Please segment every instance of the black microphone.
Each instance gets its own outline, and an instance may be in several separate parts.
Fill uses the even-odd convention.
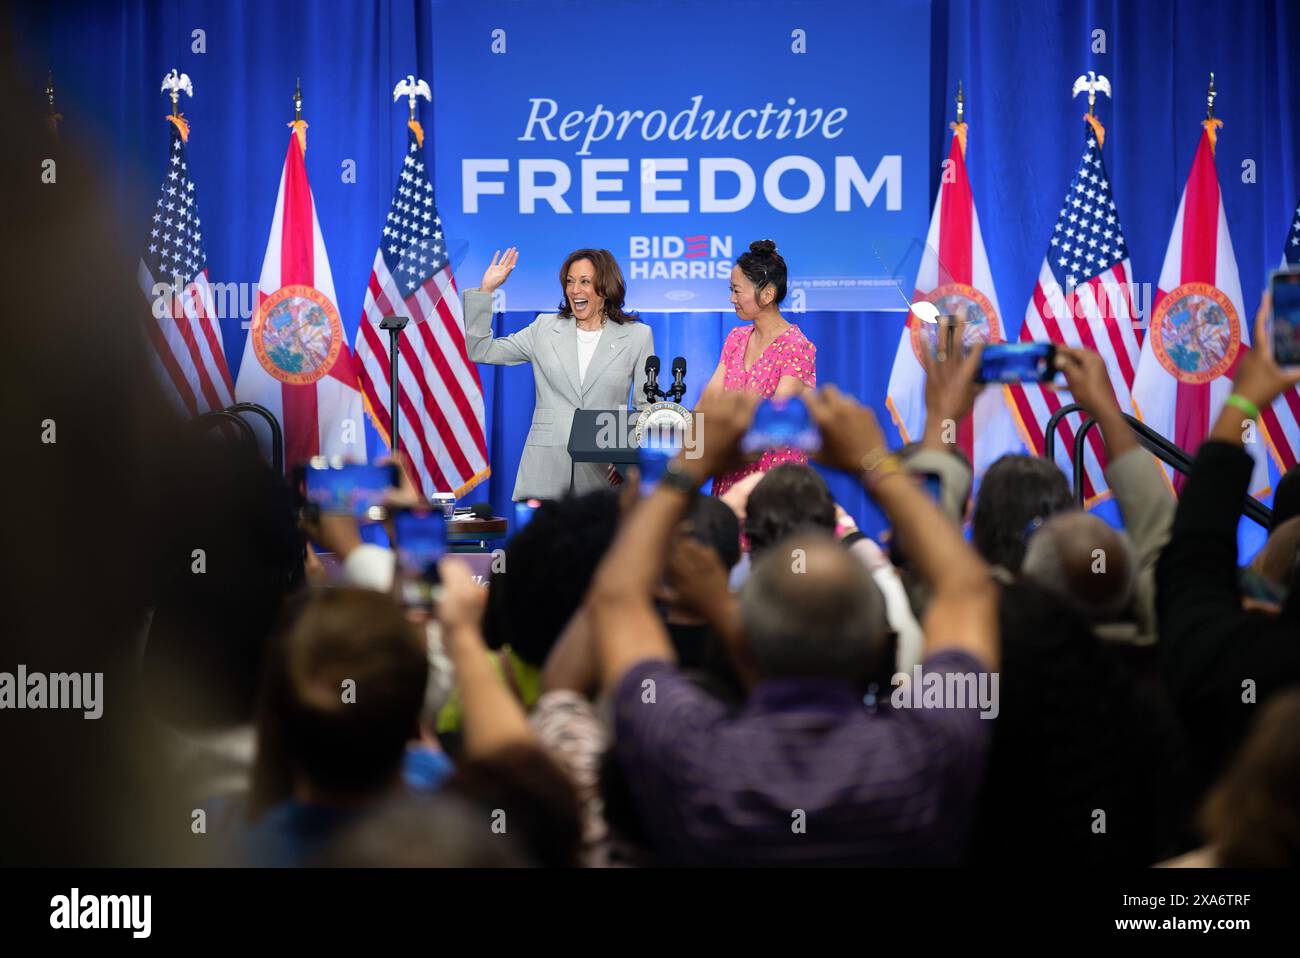
[[[644,389],[647,400],[652,403],[656,402],[663,394],[658,386],[657,379],[660,369],[660,358],[656,355],[651,355],[647,358],[645,367],[646,379]]]
[[[667,393],[669,400],[679,403],[685,394],[686,386],[684,381],[687,368],[685,357],[678,356],[674,358],[672,365],[673,383]]]

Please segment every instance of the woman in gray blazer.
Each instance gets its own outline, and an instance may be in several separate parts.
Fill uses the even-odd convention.
[[[535,406],[513,493],[513,500],[561,498],[571,490],[579,494],[610,486],[612,470],[600,464],[572,462],[567,449],[575,409],[627,409],[629,389],[635,384],[632,400],[638,409],[644,406],[645,361],[654,351],[650,327],[624,311],[625,283],[616,259],[608,250],[582,249],[568,255],[559,273],[564,295],[558,313],[540,314],[529,326],[507,337],[492,337],[492,292],[508,278],[518,261],[518,249],[510,248],[494,255],[479,288],[463,291],[467,353],[471,361],[502,365],[532,363],[535,383]]]

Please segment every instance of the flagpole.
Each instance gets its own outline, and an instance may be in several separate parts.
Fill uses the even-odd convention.
[[[401,447],[400,430],[399,382],[398,361],[401,333],[410,321],[409,316],[386,315],[381,320],[379,328],[388,331],[390,336],[389,363],[390,397],[390,447],[395,454]],[[431,93],[426,82],[418,79],[412,74],[396,84],[393,94],[394,104],[403,95],[408,97],[409,117],[408,125],[422,144],[422,132],[416,119],[417,97],[421,96],[431,100]]]
[[[941,362],[946,361],[953,353],[958,316],[953,315],[939,315],[938,320],[939,325],[938,340],[936,347],[936,359]],[[952,127],[959,137],[965,125],[965,101],[963,83],[959,78],[955,99],[956,119]]]
[[[1217,94],[1214,71],[1210,71],[1206,103],[1206,117],[1201,124],[1209,141],[1213,153],[1217,144],[1217,129],[1223,126],[1222,121],[1214,116],[1214,105]]]

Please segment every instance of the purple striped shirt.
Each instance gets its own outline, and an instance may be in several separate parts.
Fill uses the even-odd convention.
[[[979,717],[979,708],[868,709],[850,684],[828,679],[787,678],[760,683],[741,712],[731,712],[664,661],[645,661],[628,670],[615,695],[616,748],[645,827],[665,863],[715,865],[936,865],[959,861],[987,760],[993,722]],[[970,654],[950,649],[927,658],[926,672],[981,673],[986,669]],[[653,679],[653,703],[645,689]]]

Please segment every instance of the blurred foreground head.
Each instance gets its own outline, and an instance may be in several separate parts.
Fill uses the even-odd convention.
[[[879,672],[885,659],[889,632],[883,596],[866,568],[827,534],[805,533],[789,537],[767,549],[756,562],[741,591],[743,630],[761,678],[830,678],[860,684]]]
[[[3,351],[5,466],[0,472],[6,510],[0,572],[8,588],[0,660],[8,671],[103,673],[103,717],[87,721],[78,710],[6,710],[0,721],[0,751],[14,773],[0,797],[0,864],[129,864],[158,862],[164,846],[189,840],[188,811],[163,809],[155,799],[171,792],[157,777],[162,769],[141,712],[135,674],[161,532],[190,503],[165,478],[162,461],[173,449],[179,423],[155,383],[140,321],[146,303],[135,279],[140,238],[123,237],[109,213],[125,185],[105,183],[74,141],[54,142],[42,117],[46,105],[38,89],[17,84],[5,26],[0,26],[0,114],[6,118],[6,147],[0,154],[5,213],[0,219],[0,281],[9,292],[1,319],[7,337]],[[47,169],[56,171],[52,183],[41,179]]]
[[[1202,826],[1221,866],[1232,867],[1300,867],[1300,738],[1295,733],[1300,724],[1300,690],[1293,690],[1277,695],[1262,706],[1250,736],[1207,801],[1201,817]]]
[[[331,589],[308,598],[290,625],[272,643],[264,681],[250,817],[291,796],[326,803],[371,798],[397,783],[405,744],[415,737],[427,679],[427,652],[422,630],[408,620],[403,609],[388,595],[363,589]]]
[[[548,867],[570,867],[576,865],[582,832],[581,812],[578,795],[572,779],[546,751],[534,744],[517,743],[502,746],[490,754],[462,761],[443,789],[443,794],[469,801],[479,810],[475,826],[478,836],[490,834],[495,839],[507,833],[514,837],[516,849],[533,863]]]
[[[998,716],[993,728],[993,743],[968,861],[996,860],[1009,862],[1070,861],[1085,867],[1148,866],[1175,851],[1178,826],[1185,819],[1183,746],[1177,717],[1161,691],[1142,682],[1112,644],[1096,640],[1091,623],[1065,600],[1023,576],[1003,587],[999,611],[1002,657]],[[1099,807],[1106,811],[1108,828],[1103,842],[1087,828],[1074,827]]]
[[[1284,588],[1290,587],[1300,573],[1300,516],[1295,516],[1274,526],[1265,545],[1252,561],[1250,568],[1274,584]]]
[[[583,601],[596,567],[613,541],[619,518],[618,495],[603,490],[541,503],[527,526],[511,538],[505,549],[504,571],[493,574],[484,624],[485,639],[493,649],[508,644],[522,661],[540,668],[554,644]]]
[[[174,448],[175,458],[165,464],[168,485],[189,491],[179,513],[161,523],[155,568],[151,577],[153,614],[143,660],[143,691],[153,716],[183,731],[213,730],[251,723],[266,644],[286,598],[302,584],[304,551],[290,487],[263,459],[255,444],[225,437],[218,431],[200,432],[189,428]],[[194,549],[202,548],[205,571],[194,574]]]
[[[1276,486],[1272,506],[1272,523],[1270,527],[1270,535],[1284,523],[1300,516],[1300,466],[1293,466],[1288,472],[1281,476]]]
[[[1130,608],[1136,586],[1137,564],[1129,539],[1098,517],[1077,511],[1058,514],[1047,520],[1030,538],[1023,560],[1022,575],[1040,587],[1058,596],[1074,609],[1093,619],[1110,620],[1122,615]]]
[[[689,536],[714,550],[725,569],[729,572],[740,561],[740,524],[735,513],[721,500],[712,496],[698,496],[692,505],[686,524]]]
[[[831,534],[836,526],[835,502],[824,479],[812,468],[804,464],[786,463],[772,469],[754,486],[745,505],[745,532],[750,542],[751,558],[756,560],[766,549],[796,532],[816,530]]]
[[[335,867],[380,868],[523,867],[534,863],[514,835],[493,833],[489,825],[490,816],[476,805],[451,795],[428,796],[404,795],[383,803],[367,813],[355,824],[342,833],[326,856],[324,864]]]

